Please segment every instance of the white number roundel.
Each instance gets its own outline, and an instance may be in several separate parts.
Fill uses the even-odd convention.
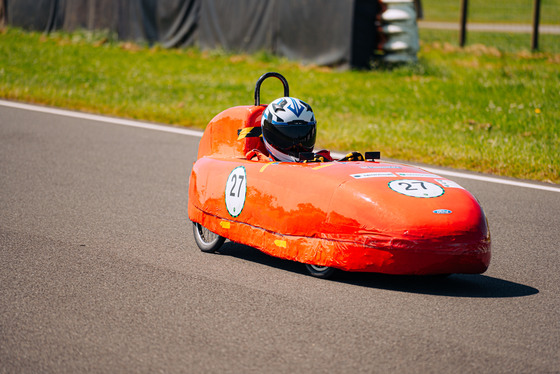
[[[246,177],[246,170],[242,165],[234,169],[230,174],[227,181],[225,191],[225,201],[228,212],[231,216],[236,217],[240,214],[243,209],[246,197],[247,184]]]
[[[389,187],[394,191],[408,196],[420,198],[429,198],[438,197],[444,194],[444,189],[436,184],[429,182],[417,180],[394,180],[389,183]]]

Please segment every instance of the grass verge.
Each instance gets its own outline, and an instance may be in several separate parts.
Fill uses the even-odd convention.
[[[202,52],[196,49],[166,50],[156,46],[151,48],[113,41],[107,35],[79,32],[70,34],[56,33],[45,35],[8,28],[0,33],[0,97],[92,112],[199,128],[203,128],[214,115],[231,106],[252,104],[254,85],[259,76],[268,71],[279,71],[290,81],[291,94],[309,102],[315,110],[319,125],[318,144],[336,150],[380,150],[383,157],[447,166],[513,177],[560,183],[560,55],[549,53],[507,52],[478,45],[462,49],[437,42],[423,43],[418,64],[389,70],[345,71],[302,65],[262,53],[251,55],[236,55],[219,52]],[[268,81],[263,85],[261,98],[263,103],[269,102],[283,93],[280,82]]]

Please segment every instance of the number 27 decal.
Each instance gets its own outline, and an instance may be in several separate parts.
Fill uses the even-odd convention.
[[[392,180],[388,185],[390,189],[401,194],[413,197],[422,198],[429,198],[438,197],[444,194],[445,190],[438,185],[430,182],[417,180]]]
[[[427,189],[424,182],[422,181],[417,181],[413,182],[399,182],[398,185],[401,186],[406,186],[405,190],[410,191],[415,191],[421,188],[425,190],[427,190]],[[419,185],[419,187],[418,188],[414,185]]]
[[[236,197],[240,197],[241,193],[241,187],[243,186],[243,182],[245,178],[243,175],[231,174],[231,180],[232,188],[231,186],[230,196]],[[237,191],[237,195],[235,192],[236,186],[238,186]],[[239,183],[236,182],[239,180]]]
[[[246,197],[247,184],[246,171],[242,165],[232,170],[227,179],[225,190],[225,201],[228,212],[232,217],[238,217],[242,210],[243,210]]]

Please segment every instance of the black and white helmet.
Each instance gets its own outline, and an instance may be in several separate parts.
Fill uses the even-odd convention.
[[[312,152],[315,144],[316,136],[316,122],[314,114],[310,106],[306,103],[296,98],[290,97],[283,97],[275,100],[267,106],[262,116],[261,124],[263,137],[265,145],[271,156],[280,161],[290,162],[299,161],[299,152]]]

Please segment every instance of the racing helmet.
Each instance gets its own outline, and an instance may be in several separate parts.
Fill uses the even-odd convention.
[[[264,143],[271,156],[280,161],[290,162],[299,161],[299,152],[312,152],[315,144],[316,136],[316,122],[314,114],[310,105],[296,98],[290,97],[283,97],[275,100],[269,104],[263,113],[261,121],[262,132]]]

